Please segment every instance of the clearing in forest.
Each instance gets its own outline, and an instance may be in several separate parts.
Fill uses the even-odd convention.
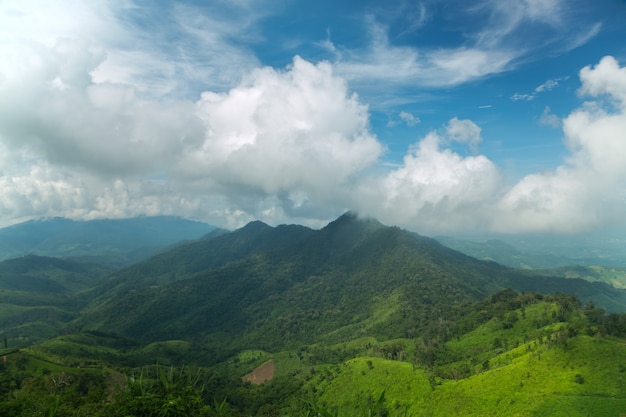
[[[243,381],[248,381],[254,384],[259,385],[267,381],[272,380],[274,373],[275,367],[274,362],[275,361],[271,360],[256,368],[251,372],[242,377]]]

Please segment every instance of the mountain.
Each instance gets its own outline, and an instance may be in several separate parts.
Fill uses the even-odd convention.
[[[5,344],[0,379],[0,415],[89,415],[93,416],[168,415],[226,416],[249,415],[368,415],[374,417],[468,415],[570,416],[617,415],[626,408],[626,392],[623,381],[626,370],[626,313],[607,315],[602,307],[626,312],[625,292],[603,283],[508,268],[490,261],[480,261],[444,246],[432,239],[347,213],[318,231],[292,224],[275,227],[256,221],[232,232],[214,231],[200,239],[177,245],[146,260],[107,275],[96,266],[68,260],[31,256],[0,262],[0,280],[6,288],[2,296],[20,296],[36,304],[2,303],[0,327]],[[599,281],[611,278],[612,271],[597,270]],[[30,343],[28,350],[15,348]]]
[[[75,316],[75,312],[67,304],[69,296],[93,286],[105,276],[111,273],[113,269],[105,266],[55,258],[29,255],[23,257],[0,261],[0,327],[3,335],[12,339],[14,345],[26,345],[55,336],[64,325]]]
[[[320,341],[347,340],[367,335],[388,339],[424,332],[433,323],[433,319],[456,320],[465,306],[506,288],[529,291],[574,293],[612,311],[626,310],[626,292],[600,283],[590,283],[583,280],[537,276],[486,261],[481,261],[446,247],[434,240],[347,213],[318,231],[294,225],[273,227],[260,222],[253,222],[238,230],[180,246],[116,273],[80,296],[87,305],[71,328],[117,333],[147,342],[181,339],[220,344],[218,350],[228,353],[246,349],[279,350]]]
[[[113,269],[101,265],[84,263],[56,258],[31,255],[7,260],[0,262],[0,288],[6,291],[26,293],[35,293],[51,295],[66,295],[92,287],[100,278],[111,273]]]
[[[86,221],[77,221],[61,218],[33,220],[0,229],[0,260],[19,257],[30,254],[45,256],[68,258],[118,266],[129,265],[181,241],[199,238],[215,229],[214,227],[203,223],[186,220],[177,217],[155,216],[113,220],[109,219]]]

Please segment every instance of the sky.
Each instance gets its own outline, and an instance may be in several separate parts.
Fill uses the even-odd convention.
[[[61,216],[74,219],[119,218],[148,215],[175,215],[233,229],[257,218],[270,224],[297,223],[319,228],[347,210],[426,234],[482,233],[567,235],[602,230],[626,230],[626,0],[422,0],[357,1],[235,0],[156,1],[140,0],[1,0],[0,5],[0,228],[31,219]]]

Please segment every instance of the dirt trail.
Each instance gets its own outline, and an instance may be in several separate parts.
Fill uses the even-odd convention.
[[[248,374],[242,377],[242,380],[250,382],[254,384],[259,385],[267,381],[272,380],[275,370],[274,361],[270,359],[270,361],[256,368]]]

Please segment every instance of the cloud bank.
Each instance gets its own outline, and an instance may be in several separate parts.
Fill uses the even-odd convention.
[[[221,68],[188,62],[190,68],[205,68],[185,84],[167,84],[185,69],[172,58],[163,61],[155,49],[142,51],[148,62],[163,64],[158,73],[134,63],[126,45],[137,35],[136,28],[124,26],[106,2],[94,3],[97,8],[78,10],[85,21],[66,20],[61,13],[52,29],[21,17],[61,12],[63,2],[49,2],[49,9],[27,14],[17,2],[2,10],[2,20],[21,30],[3,33],[0,45],[0,216],[6,225],[33,217],[63,216],[81,219],[143,215],[175,214],[233,228],[256,218],[272,223],[296,222],[319,226],[349,208],[386,222],[429,233],[456,231],[528,232],[533,231],[575,232],[619,222],[626,206],[626,163],[626,69],[610,56],[579,71],[581,106],[561,120],[568,156],[555,170],[528,175],[513,185],[507,182],[499,168],[485,155],[480,155],[481,128],[471,120],[454,117],[440,128],[417,137],[398,166],[382,163],[387,149],[371,130],[369,108],[349,87],[350,80],[379,80],[382,72],[417,78],[428,84],[453,84],[479,77],[492,71],[480,63],[492,59],[475,48],[444,50],[427,55],[423,65],[416,50],[392,47],[381,28],[373,25],[372,65],[352,60],[310,62],[297,56],[283,69],[261,66],[222,35],[214,35],[202,21],[188,20],[178,30],[211,46],[202,61],[222,53],[228,66]],[[525,9],[503,11],[509,19],[496,28],[502,37],[519,29],[520,18],[551,27],[560,25],[546,12],[558,8],[559,2],[525,2]],[[483,33],[473,41],[482,48],[493,47],[494,33]],[[404,111],[399,118],[411,127],[420,122],[418,117]],[[198,80],[209,79],[197,97],[187,93]],[[533,95],[556,87],[557,80],[539,85]],[[232,62],[242,71],[235,75],[227,73]],[[26,38],[27,28],[38,29],[35,37]],[[504,54],[498,72],[511,60]],[[112,36],[104,29],[121,25]],[[546,110],[546,123],[557,124]],[[178,17],[189,13],[189,9],[177,9]],[[435,79],[445,73],[447,82]],[[229,37],[244,36],[234,31]]]

